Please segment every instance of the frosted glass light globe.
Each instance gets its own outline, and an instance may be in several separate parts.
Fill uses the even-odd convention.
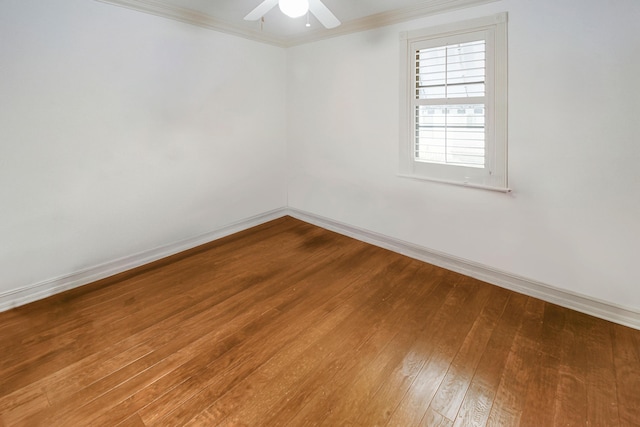
[[[307,13],[309,9],[309,4],[307,0],[279,0],[279,7],[282,12],[286,15],[292,18],[300,17]]]

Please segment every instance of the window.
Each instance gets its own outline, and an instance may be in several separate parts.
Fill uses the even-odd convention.
[[[489,17],[436,28],[409,32],[401,34],[401,109],[400,175],[509,192],[507,180],[507,58],[506,12]]]

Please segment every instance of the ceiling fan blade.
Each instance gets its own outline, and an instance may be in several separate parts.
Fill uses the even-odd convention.
[[[334,28],[340,25],[341,23],[329,9],[323,4],[321,0],[308,0],[311,13],[328,29]]]
[[[244,20],[253,21],[259,20],[261,18],[274,7],[278,4],[278,0],[265,0],[246,16],[245,15]]]

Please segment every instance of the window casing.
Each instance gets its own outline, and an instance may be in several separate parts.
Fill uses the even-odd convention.
[[[507,61],[506,12],[489,17],[436,28],[409,32],[401,34],[401,108],[400,175],[410,177],[452,183],[501,191],[509,191],[507,177]]]

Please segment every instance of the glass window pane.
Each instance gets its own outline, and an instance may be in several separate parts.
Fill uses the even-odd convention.
[[[474,167],[485,167],[485,109],[483,104],[461,105],[416,106],[416,113],[415,145],[415,160],[420,161]]]

